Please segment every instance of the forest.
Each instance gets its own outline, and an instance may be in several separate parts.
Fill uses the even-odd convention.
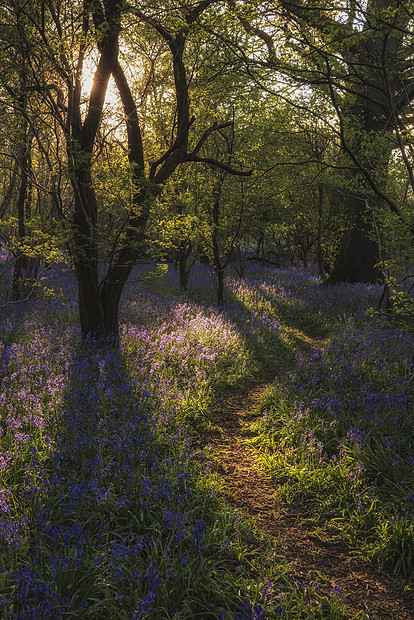
[[[97,620],[264,620],[272,618],[410,620],[414,612],[414,0],[0,0],[0,618],[7,620],[90,618]]]

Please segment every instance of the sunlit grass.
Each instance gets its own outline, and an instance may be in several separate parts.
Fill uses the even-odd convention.
[[[322,352],[317,352],[286,377],[281,378],[263,400],[260,413],[250,429],[250,442],[259,449],[263,465],[273,476],[279,497],[294,503],[305,504],[313,510],[331,533],[339,534],[366,557],[404,577],[412,576],[414,563],[413,496],[414,481],[413,428],[414,387],[408,371],[414,343],[414,337],[405,331],[391,329],[379,319],[366,314],[360,287],[356,291],[358,303],[346,300],[355,294],[352,289],[338,287],[336,293],[343,296],[342,306],[348,309],[347,318],[333,326],[334,337],[326,343]],[[310,311],[317,311],[304,292],[302,299]],[[365,304],[371,296],[368,288]]]

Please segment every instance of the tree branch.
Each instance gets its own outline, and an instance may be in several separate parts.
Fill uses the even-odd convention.
[[[211,134],[216,131],[223,129],[232,125],[232,121],[228,121],[220,124],[216,122],[208,128],[200,138],[192,152],[188,156],[195,156],[200,150],[203,145]]]
[[[193,156],[192,154],[188,154],[183,161],[190,162],[190,161],[195,162],[209,164],[227,172],[230,174],[238,176],[243,176],[247,177],[253,174],[253,170],[247,171],[238,170],[218,160],[212,158],[206,157]]]
[[[195,22],[202,13],[210,6],[219,0],[201,0],[188,14],[186,18],[187,25],[190,25]]]
[[[135,102],[123,70],[117,59],[112,73],[122,102],[126,119],[126,123],[128,140],[129,160],[133,165],[138,167],[139,171],[134,171],[138,174],[143,174],[145,166],[144,155],[141,131]]]
[[[162,37],[164,39],[168,42],[175,40],[173,34],[156,19],[152,17],[146,15],[139,9],[130,5],[128,7],[130,13],[137,15],[140,19],[140,20],[154,28]]]
[[[269,60],[271,62],[276,62],[277,58],[274,43],[272,36],[267,33],[263,30],[256,26],[253,26],[248,19],[238,13],[235,0],[229,0],[229,4],[232,8],[236,14],[241,23],[248,34],[254,34],[262,40],[266,45],[268,50]]]
[[[339,22],[327,16],[324,9],[319,8],[318,3],[313,6],[309,6],[310,3],[304,4],[302,0],[280,0],[281,5],[288,15],[292,15],[301,21],[316,29],[320,32],[331,35],[334,33],[341,39],[357,34],[353,27],[349,23],[343,22]]]

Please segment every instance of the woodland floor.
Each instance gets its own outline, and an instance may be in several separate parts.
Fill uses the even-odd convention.
[[[211,422],[222,430],[215,432],[203,431],[200,438],[200,447],[204,448],[211,457],[217,472],[223,479],[223,499],[232,507],[255,519],[258,525],[268,537],[277,555],[281,554],[280,540],[284,541],[284,554],[291,570],[298,582],[305,583],[316,581],[321,584],[319,593],[332,592],[332,581],[341,588],[346,603],[353,612],[350,619],[362,612],[366,619],[393,620],[403,620],[414,619],[414,594],[400,591],[393,583],[392,576],[375,570],[368,564],[357,558],[350,548],[342,542],[323,535],[308,523],[311,513],[275,500],[275,487],[271,479],[260,467],[255,453],[244,441],[243,432],[249,425],[254,411],[263,393],[280,374],[292,369],[291,362],[257,381],[245,389],[232,392],[219,400]],[[308,337],[302,333],[301,337],[305,349],[309,351],[320,346],[319,342]]]

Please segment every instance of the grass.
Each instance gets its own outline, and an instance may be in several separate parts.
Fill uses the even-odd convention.
[[[322,594],[316,581],[299,585],[285,558],[282,539],[277,551],[250,520],[220,503],[217,480],[210,473],[208,460],[195,459],[191,446],[199,424],[207,425],[215,393],[247,383],[266,367],[291,358],[299,349],[298,329],[318,336],[336,335],[321,357],[305,364],[269,393],[251,431],[250,441],[259,448],[264,466],[272,472],[281,494],[297,502],[311,502],[316,511],[330,497],[327,523],[381,564],[388,563],[401,575],[411,572],[412,514],[408,490],[412,480],[412,448],[407,441],[409,426],[407,408],[411,402],[411,381],[394,382],[404,371],[412,337],[389,330],[389,337],[397,338],[400,353],[393,355],[394,340],[381,349],[382,326],[364,315],[376,292],[368,287],[321,289],[315,279],[292,270],[252,270],[247,281],[227,279],[226,306],[221,312],[211,305],[213,281],[201,267],[186,298],[179,295],[174,271],[151,283],[151,293],[139,283],[139,275],[126,289],[121,310],[122,352],[80,345],[73,280],[69,272],[52,271],[43,284],[50,293],[33,301],[1,308],[0,381],[0,607],[2,619],[51,618],[251,619],[256,618],[349,618],[344,600],[334,583],[329,594]],[[361,414],[371,395],[360,388],[372,383],[378,395],[388,394],[383,414],[374,403],[372,420]],[[344,360],[358,358],[361,366],[344,370],[339,397],[332,385],[346,362],[334,353],[347,343],[354,348]],[[374,332],[369,342],[358,344],[372,322]],[[344,415],[335,415],[333,405],[340,396]]]
[[[358,290],[355,300],[353,290],[338,286],[333,292],[337,299],[343,298],[342,307],[347,309],[346,317],[336,314],[332,300],[323,299],[317,304],[308,302],[309,296],[304,292],[301,298],[315,321],[323,319],[323,326],[331,320],[331,337],[323,348],[275,385],[265,396],[256,420],[251,426],[249,442],[259,449],[263,466],[272,474],[280,497],[288,501],[310,506],[328,531],[336,533],[357,549],[364,558],[372,560],[381,568],[387,567],[403,578],[412,578],[414,562],[414,496],[413,420],[414,392],[410,368],[414,339],[410,332],[393,328],[381,317],[367,313]],[[365,302],[369,301],[371,291],[367,290]]]

